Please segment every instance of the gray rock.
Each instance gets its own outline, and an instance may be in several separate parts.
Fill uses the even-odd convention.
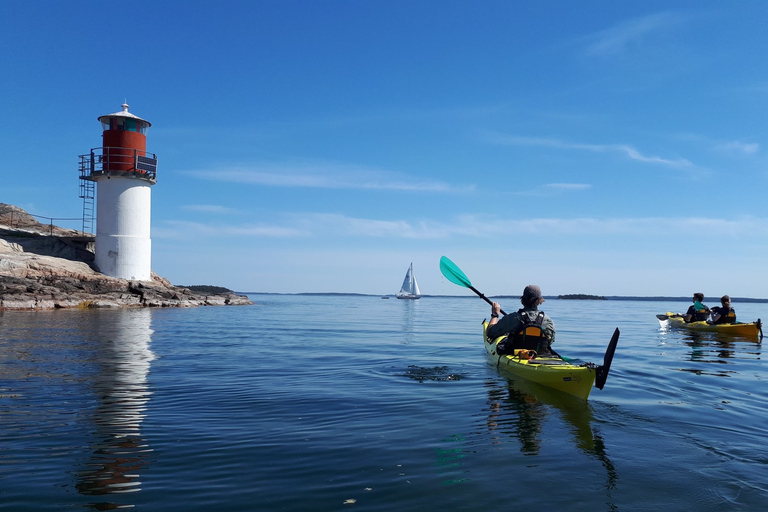
[[[247,305],[253,303],[246,297],[233,292],[220,294],[197,294],[187,288],[174,286],[167,280],[153,273],[151,282],[117,279],[99,273],[94,267],[93,236],[40,223],[20,208],[0,203],[0,310],[30,310],[72,308],[131,307],[193,307],[209,305]]]

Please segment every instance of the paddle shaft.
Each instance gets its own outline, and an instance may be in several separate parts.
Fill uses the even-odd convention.
[[[468,285],[467,287],[475,293],[489,304],[493,305],[493,302],[489,299],[482,293],[472,286]],[[507,315],[504,311],[500,309],[500,313],[505,316]]]

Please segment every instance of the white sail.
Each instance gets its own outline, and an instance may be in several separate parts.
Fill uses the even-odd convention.
[[[413,284],[413,280],[412,263],[411,265],[406,273],[403,283],[400,290],[400,294],[412,294]]]
[[[418,284],[414,275],[411,269],[412,285],[412,293],[415,297],[416,298],[420,298],[421,294]]]
[[[397,298],[402,299],[420,299],[421,293],[414,275],[412,262],[404,278],[403,284],[400,290],[396,295]]]

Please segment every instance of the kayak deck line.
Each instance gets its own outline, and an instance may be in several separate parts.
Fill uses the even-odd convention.
[[[564,359],[558,355],[541,357],[536,356],[528,360],[520,355],[525,352],[517,349],[511,354],[498,354],[496,350],[498,343],[507,337],[502,336],[492,340],[485,335],[488,324],[484,319],[483,326],[484,343],[487,354],[495,360],[497,368],[504,368],[517,376],[538,384],[587,400],[593,386],[602,389],[608,374],[620,331],[616,330],[604,357],[603,365],[598,366],[593,363],[574,364]]]

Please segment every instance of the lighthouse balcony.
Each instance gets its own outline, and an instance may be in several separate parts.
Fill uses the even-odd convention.
[[[101,177],[126,177],[148,181],[152,184],[156,183],[157,163],[157,158],[155,154],[133,148],[111,147],[93,148],[89,154],[80,155],[80,180],[94,181]]]

